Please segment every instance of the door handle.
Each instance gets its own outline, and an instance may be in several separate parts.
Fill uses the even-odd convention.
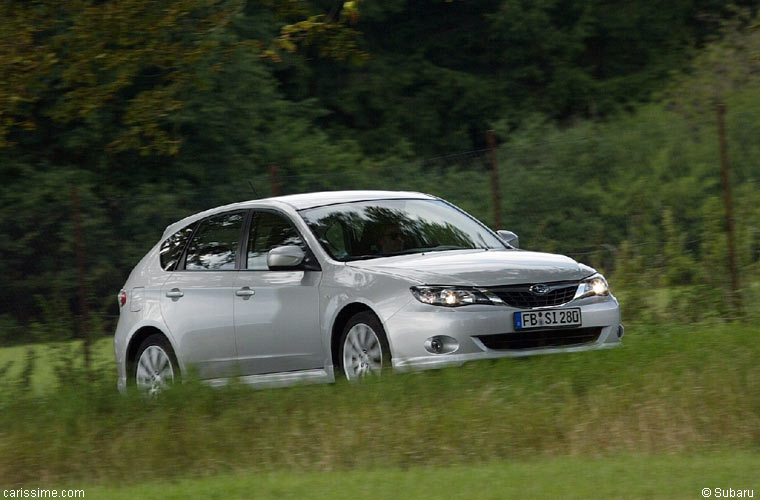
[[[184,296],[184,294],[181,290],[177,288],[174,288],[169,291],[166,292],[166,297],[171,298],[174,300],[178,300],[180,298]]]
[[[248,300],[252,296],[255,294],[255,290],[250,289],[250,287],[246,286],[234,292],[238,296],[243,297],[244,300]]]

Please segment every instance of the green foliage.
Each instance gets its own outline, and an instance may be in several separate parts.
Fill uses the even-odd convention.
[[[107,151],[139,151],[145,155],[176,155],[185,138],[179,129],[171,126],[171,117],[187,107],[185,96],[203,88],[203,78],[198,77],[198,69],[214,73],[226,66],[228,54],[241,50],[264,57],[278,57],[273,48],[267,48],[270,41],[234,36],[234,26],[244,15],[245,2],[238,0],[170,0],[157,8],[154,2],[139,0],[116,2],[80,0],[61,4],[46,2],[5,2],[0,10],[0,21],[4,28],[0,43],[0,73],[9,77],[0,81],[0,145],[22,144],[27,140],[59,128],[80,130],[91,148],[94,142]],[[294,51],[301,45],[314,45],[332,58],[357,57],[356,32],[345,27],[346,20],[326,20],[319,15],[289,25],[281,24],[279,46]],[[266,14],[285,16],[292,11],[292,6],[265,1]],[[69,141],[68,146],[82,146]]]
[[[93,380],[105,378],[104,384],[108,386],[108,392],[112,391],[115,383],[113,376],[115,369],[113,362],[113,338],[100,338],[95,339],[91,348],[91,369],[88,371],[84,364],[82,353],[83,349],[83,341],[40,343],[0,348],[0,401],[6,399],[3,391],[11,391],[8,400],[18,397],[40,396],[54,391],[64,385],[88,383]]]
[[[5,345],[13,343],[14,339],[20,336],[23,330],[23,326],[19,322],[19,321],[10,314],[2,314],[0,317],[0,345]]]
[[[642,254],[628,241],[624,241],[620,246],[616,255],[614,279],[611,280],[614,286],[614,293],[623,305],[622,312],[622,319],[624,324],[630,325],[634,323],[649,322],[653,323],[657,321],[654,309],[648,300],[651,296],[651,289],[658,279],[657,272],[648,266]]]
[[[75,337],[78,307],[72,187],[78,189],[91,329],[111,331],[118,310],[114,298],[128,272],[171,222],[196,211],[251,197],[249,179],[261,197],[272,193],[268,167],[278,166],[281,194],[325,189],[376,188],[420,190],[447,198],[489,223],[493,221],[487,164],[481,152],[451,157],[441,155],[484,147],[486,129],[495,128],[502,140],[497,156],[501,172],[502,220],[521,235],[525,247],[571,254],[608,273],[620,265],[619,244],[630,241],[631,258],[658,270],[653,279],[676,285],[692,283],[717,286],[722,244],[713,107],[701,91],[724,77],[730,84],[718,86],[728,105],[729,152],[736,182],[738,243],[741,268],[758,275],[760,211],[756,202],[758,137],[757,79],[751,55],[757,52],[759,31],[746,31],[752,13],[694,0],[666,6],[606,4],[597,0],[528,2],[509,0],[382,2],[192,0],[107,2],[80,0],[69,2],[4,2],[0,12],[0,148],[0,269],[6,286],[0,289],[0,343]],[[687,66],[693,47],[716,35],[718,39],[701,50],[691,74],[677,79],[672,91],[662,93],[665,104],[637,105],[667,85],[669,71]],[[664,212],[672,214],[671,232],[663,234]]]
[[[696,265],[693,258],[687,252],[684,233],[680,233],[670,209],[666,209],[663,213],[663,218],[662,222],[664,242],[663,249],[663,256],[665,260],[665,271],[662,277],[665,285],[691,284],[693,282]]]
[[[508,140],[498,149],[502,176],[503,219],[508,227],[520,234],[523,248],[560,251],[612,273],[613,291],[631,286],[634,297],[624,296],[624,315],[631,299],[635,310],[644,306],[635,296],[642,284],[649,286],[686,287],[670,297],[682,306],[671,305],[690,317],[726,314],[725,291],[729,287],[724,211],[717,150],[718,142],[713,109],[705,109],[685,120],[680,110],[661,105],[647,105],[633,114],[603,123],[583,121],[562,129],[537,116],[524,123],[517,132],[509,133],[506,125],[497,124],[496,130]],[[748,129],[760,133],[753,121],[760,119],[756,98],[760,83],[753,82],[726,96],[729,161],[734,173],[734,196],[739,258],[742,280],[751,281],[758,258],[757,205],[758,163],[747,153]]]
[[[363,47],[370,56],[368,64],[360,68],[316,58],[307,62],[313,75],[312,91],[332,114],[326,124],[334,135],[352,134],[369,154],[378,154],[401,138],[411,139],[418,154],[429,156],[460,149],[471,149],[485,145],[486,123],[505,118],[512,130],[536,111],[565,123],[580,117],[607,117],[649,100],[651,96],[663,90],[674,71],[686,69],[696,47],[721,30],[721,19],[741,19],[741,15],[719,3],[692,0],[665,5],[641,2],[623,4],[588,0],[579,1],[547,0],[536,1],[504,0],[447,1],[433,0],[410,2],[361,0],[357,29],[363,33]],[[742,0],[736,4],[756,9],[755,2]]]
[[[237,8],[224,0],[174,0],[157,9],[154,3],[141,0],[122,2],[96,2],[83,0],[63,3],[5,2],[2,11],[3,39],[0,43],[3,65],[2,74],[13,75],[0,86],[0,101],[6,119],[0,131],[0,139],[15,142],[24,140],[23,129],[38,131],[48,122],[63,126],[87,127],[109,125],[100,131],[102,141],[115,149],[151,147],[163,152],[175,152],[178,138],[162,127],[164,118],[183,107],[176,95],[192,83],[190,69],[199,58],[216,48],[213,33],[228,23]]]
[[[727,252],[727,239],[725,229],[725,215],[723,201],[715,195],[705,200],[701,247],[702,281],[713,286],[719,286],[726,278],[729,272],[726,258]]]

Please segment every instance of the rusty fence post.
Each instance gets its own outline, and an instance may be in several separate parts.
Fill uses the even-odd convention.
[[[730,167],[727,154],[727,143],[725,125],[725,104],[719,103],[716,109],[720,156],[721,173],[726,222],[726,226],[728,242],[728,260],[731,283],[731,300],[736,313],[742,315],[742,305],[739,291],[740,287],[736,259],[735,234],[735,224],[733,213],[733,203],[731,179]]]

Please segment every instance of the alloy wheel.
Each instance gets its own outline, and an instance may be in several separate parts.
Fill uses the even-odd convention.
[[[152,396],[156,395],[164,390],[174,382],[174,370],[169,356],[165,350],[159,346],[155,345],[150,345],[141,354],[137,364],[136,375],[136,384],[138,389]]]
[[[383,354],[381,345],[377,334],[369,325],[362,323],[357,323],[346,333],[343,348],[342,364],[344,372],[349,380],[357,380],[368,375],[380,375],[383,364]]]

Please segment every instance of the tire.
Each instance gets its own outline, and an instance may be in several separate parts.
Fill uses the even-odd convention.
[[[379,375],[390,370],[391,364],[391,354],[386,334],[378,318],[372,312],[364,311],[356,314],[350,318],[344,328],[339,342],[338,353],[338,367],[348,380],[355,381],[370,375]]]
[[[180,380],[180,370],[175,354],[169,342],[163,335],[153,334],[146,338],[139,347],[131,370],[130,377],[131,382],[138,390],[151,396],[155,396],[167,389]]]

